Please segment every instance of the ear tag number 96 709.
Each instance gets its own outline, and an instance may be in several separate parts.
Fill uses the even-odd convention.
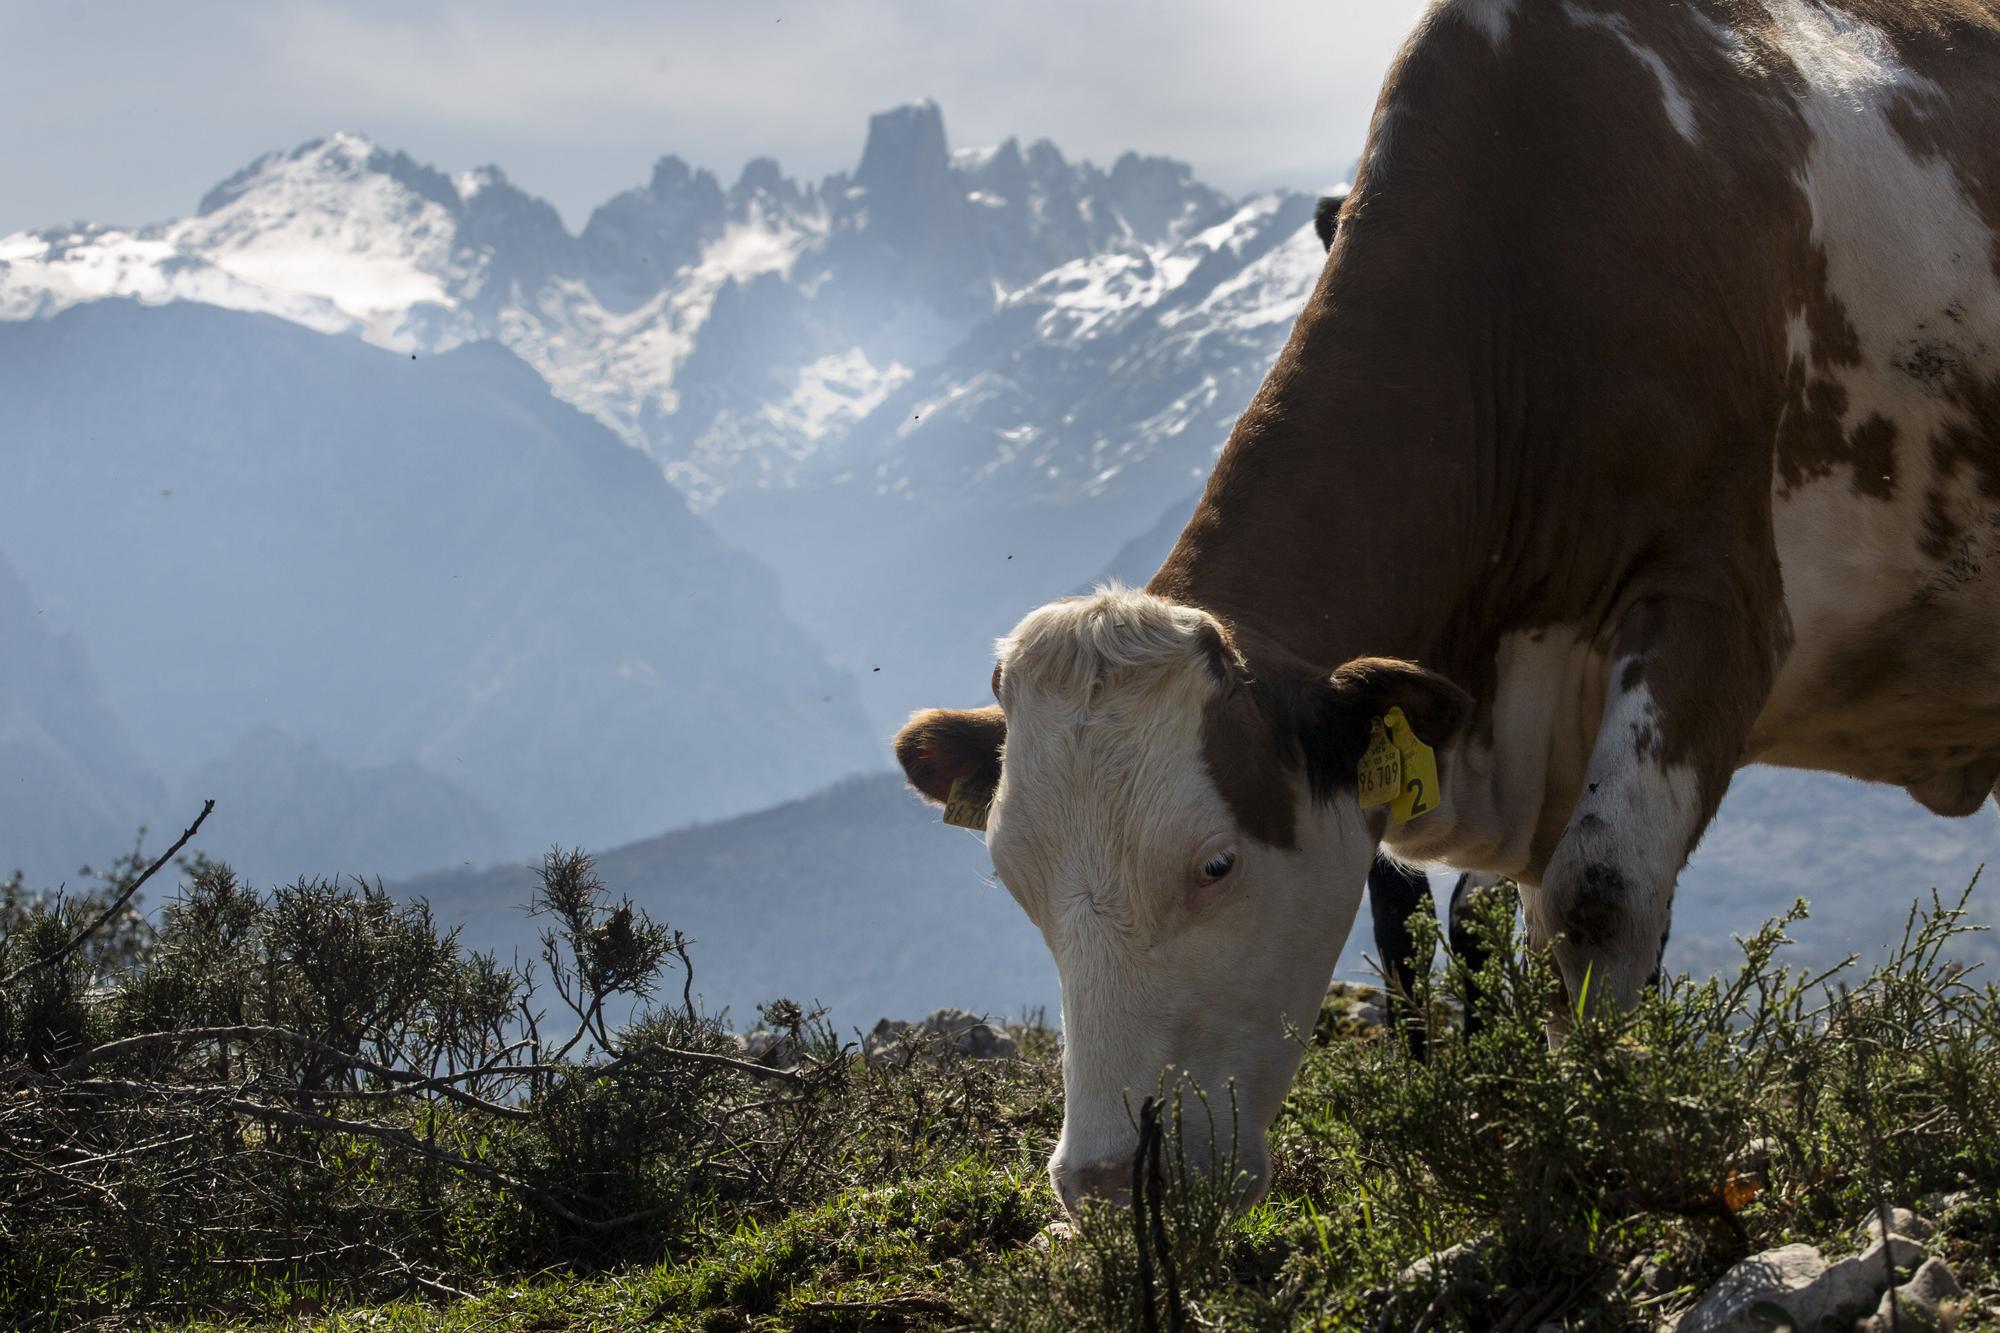
[[[1404,823],[1437,809],[1442,803],[1434,749],[1417,737],[1400,707],[1395,707],[1373,725],[1371,739],[1357,769],[1357,787],[1362,809],[1386,805],[1396,823]]]

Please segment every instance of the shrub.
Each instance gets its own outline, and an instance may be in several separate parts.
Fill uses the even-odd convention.
[[[1948,959],[1964,910],[1933,899],[1880,967],[1801,974],[1782,961],[1797,909],[1745,940],[1734,977],[1674,982],[1629,1012],[1578,1011],[1560,1048],[1546,1040],[1552,972],[1498,909],[1478,926],[1493,947],[1476,978],[1455,958],[1411,997],[1420,1044],[1328,1014],[1305,1035],[1302,1073],[1273,1131],[1277,1175],[1267,1201],[1244,1210],[1177,1150],[1186,1136],[1233,1133],[1227,1088],[1186,1094],[1156,1110],[1155,1211],[1093,1206],[1064,1241],[1043,1234],[1057,1214],[1041,1170],[1062,1118],[1057,1037],[1016,1028],[1022,1059],[978,1062],[910,1041],[865,1061],[811,1007],[780,1000],[762,1008],[790,1068],[764,1068],[694,1003],[688,942],[600,884],[587,857],[557,851],[542,864],[540,957],[515,969],[463,948],[426,910],[364,882],[304,880],[263,893],[196,857],[151,934],[132,926],[119,947],[76,946],[79,931],[143,882],[137,859],[91,903],[15,892],[0,940],[0,1325],[28,1328],[218,1317],[258,1321],[387,1300],[405,1326],[527,1327],[1120,1329],[1147,1325],[1259,1329],[1648,1328],[1752,1248],[1844,1232],[1881,1205],[1960,1191],[1941,1232],[1968,1287],[1992,1281],[2000,1170],[2000,994]],[[1469,1001],[1485,1020],[1469,1038],[1456,1017]]]

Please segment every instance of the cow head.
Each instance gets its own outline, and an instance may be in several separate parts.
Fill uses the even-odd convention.
[[[1420,737],[1439,747],[1461,726],[1468,700],[1453,684],[1407,663],[1365,659],[1324,675],[1275,651],[1258,653],[1254,669],[1224,627],[1206,612],[1132,590],[1111,589],[1039,608],[1002,641],[993,681],[998,707],[918,713],[897,737],[896,751],[912,784],[931,801],[986,811],[987,842],[999,877],[1041,931],[1056,961],[1063,991],[1065,1120],[1049,1173],[1065,1205],[1115,1193],[1129,1179],[1139,1102],[1182,1079],[1207,1091],[1217,1131],[1211,1144],[1202,1115],[1187,1120],[1186,1149],[1197,1164],[1235,1161],[1241,1193],[1259,1197],[1269,1176],[1266,1137],[1303,1051],[1292,1033],[1311,1029],[1383,827],[1358,807],[1354,774],[1376,718],[1399,705]]]

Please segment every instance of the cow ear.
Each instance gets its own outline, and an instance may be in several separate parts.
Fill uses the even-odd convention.
[[[1339,214],[1347,196],[1340,194],[1321,197],[1317,202],[1314,219],[1315,230],[1325,249],[1330,250],[1338,229]]]
[[[1333,790],[1353,784],[1357,767],[1370,742],[1373,724],[1395,708],[1400,708],[1418,739],[1434,748],[1442,748],[1457,737],[1471,716],[1471,697],[1445,677],[1403,660],[1361,657],[1337,669],[1314,694],[1301,728],[1307,768],[1314,794],[1325,799]]]
[[[1365,725],[1387,714],[1390,709],[1400,707],[1418,738],[1436,749],[1454,739],[1469,720],[1472,707],[1471,697],[1447,678],[1410,662],[1385,658],[1359,658],[1346,664],[1334,672],[1330,685],[1341,706],[1362,715]]]
[[[915,713],[895,737],[894,750],[911,786],[933,803],[944,806],[951,798],[955,784],[963,783],[958,796],[976,803],[990,801],[1001,777],[1001,754],[1006,736],[1006,722],[1001,709],[996,706],[975,710],[928,710]]]

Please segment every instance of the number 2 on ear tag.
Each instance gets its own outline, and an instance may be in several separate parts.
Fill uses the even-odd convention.
[[[1400,708],[1392,708],[1383,721],[1390,743],[1398,753],[1400,761],[1398,791],[1388,803],[1394,821],[1404,823],[1435,810],[1443,803],[1434,750],[1417,737]]]
[[[1382,719],[1372,723],[1370,742],[1357,767],[1357,786],[1361,808],[1366,809],[1390,804],[1399,797],[1402,787],[1402,755],[1390,738]]]
[[[976,831],[986,831],[991,801],[990,793],[982,799],[968,788],[968,780],[962,777],[954,780],[945,805],[942,820],[947,824]]]

